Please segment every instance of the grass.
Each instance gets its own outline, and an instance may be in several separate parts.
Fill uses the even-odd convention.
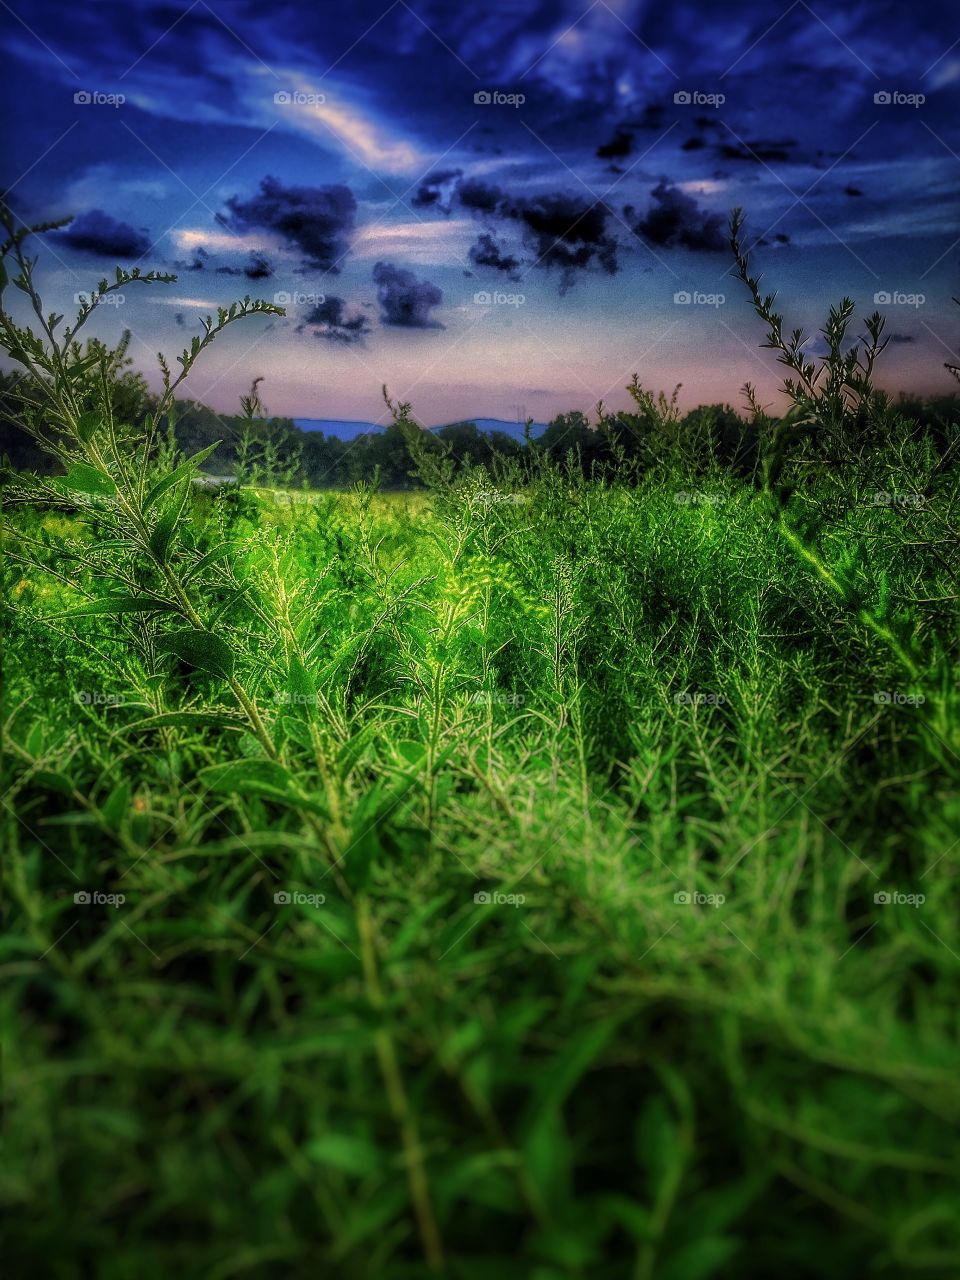
[[[431,492],[388,501],[364,485],[342,495],[198,491],[192,465],[162,451],[158,413],[143,432],[87,412],[66,369],[48,416],[65,439],[63,479],[10,478],[4,490],[4,824],[7,924],[2,945],[7,1151],[0,1183],[10,1222],[8,1252],[19,1274],[54,1277],[423,1277],[648,1280],[956,1276],[959,1267],[957,1060],[960,942],[952,879],[960,803],[957,780],[955,468],[948,453],[887,410],[882,445],[848,432],[855,413],[809,398],[780,424],[765,424],[766,482],[673,449],[624,476],[593,480],[549,461],[499,476],[418,460]],[[834,434],[791,441],[813,412]],[[851,465],[826,465],[821,449],[844,448]]]

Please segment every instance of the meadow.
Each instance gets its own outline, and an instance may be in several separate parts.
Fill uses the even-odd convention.
[[[0,342],[32,379],[32,429],[59,464],[60,476],[6,473],[3,486],[5,927],[2,944],[7,1251],[17,1275],[53,1278],[414,1277],[629,1280],[954,1276],[960,1272],[957,865],[960,739],[956,682],[960,416],[915,420],[873,389],[882,325],[851,346],[852,307],[841,304],[825,325],[828,356],[815,368],[755,285],[733,224],[738,269],[787,375],[788,413],[745,419],[757,456],[729,450],[706,413],[699,436],[678,432],[675,407],[633,383],[634,418],[599,423],[612,461],[586,474],[579,457],[536,450],[478,467],[425,440],[406,405],[393,405],[421,491],[388,497],[367,482],[337,493],[199,486],[170,429],[176,387],[218,332],[262,304],[213,317],[144,423],[114,415],[110,359],[44,320],[30,332],[2,312]],[[11,226],[5,252],[30,295],[25,236]]]

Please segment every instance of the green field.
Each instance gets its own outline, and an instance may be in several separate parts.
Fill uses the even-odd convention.
[[[957,698],[958,419],[917,424],[866,390],[807,402],[780,423],[756,416],[765,465],[745,470],[677,437],[668,405],[640,397],[643,457],[586,477],[577,460],[536,453],[490,472],[425,452],[401,406],[420,492],[386,498],[367,484],[338,494],[201,488],[154,418],[132,427],[87,402],[89,369],[53,365],[48,413],[60,429],[61,478],[6,475],[3,492],[5,912],[1,960],[7,1114],[2,1175],[12,1274],[74,1280],[449,1276],[471,1280],[738,1280],[922,1276],[948,1280],[960,1273],[958,1035],[960,944],[955,884],[960,813]]]

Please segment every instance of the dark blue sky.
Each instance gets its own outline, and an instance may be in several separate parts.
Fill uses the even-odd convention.
[[[96,321],[105,338],[132,329],[137,363],[150,370],[156,350],[176,353],[201,312],[241,295],[291,298],[285,320],[255,320],[229,334],[193,380],[193,393],[226,410],[255,374],[265,374],[264,397],[274,413],[378,419],[384,381],[431,423],[469,414],[548,417],[560,409],[624,404],[623,386],[635,370],[654,389],[684,382],[683,403],[739,399],[738,388],[749,378],[773,400],[777,370],[729,267],[724,224],[733,205],[745,207],[756,255],[789,320],[816,329],[829,302],[849,293],[865,312],[888,293],[887,385],[931,391],[951,389],[943,364],[960,344],[960,218],[960,12],[943,3],[654,5],[633,0],[484,4],[418,0],[344,5],[216,0],[123,3],[3,2],[7,133],[2,176],[22,217],[77,215],[71,228],[44,251],[42,279],[51,303],[63,308],[116,263],[177,271],[178,284],[135,292]]]

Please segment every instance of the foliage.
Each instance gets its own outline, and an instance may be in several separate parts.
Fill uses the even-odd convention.
[[[157,425],[173,413],[172,393],[139,431],[117,421],[108,390],[91,417],[80,406],[102,359],[80,380],[49,327],[29,339],[3,314],[0,335],[39,371],[64,478],[12,477],[4,489],[6,931],[3,940],[8,1246],[17,1273],[60,1277],[299,1276],[680,1280],[923,1275],[945,1280],[958,1273],[957,922],[950,882],[959,809],[954,652],[955,419],[928,430],[861,389],[804,390],[786,438],[758,412],[750,453],[720,410],[704,411],[692,446],[673,402],[632,386],[637,414],[570,422],[582,451],[531,445],[481,461],[418,428],[410,405],[387,403],[423,494],[209,492],[192,483],[202,459],[173,456]],[[809,465],[813,454],[843,447],[848,466]],[[858,418],[862,404],[885,418],[882,436]],[[582,446],[596,438],[607,450],[586,468]]]

